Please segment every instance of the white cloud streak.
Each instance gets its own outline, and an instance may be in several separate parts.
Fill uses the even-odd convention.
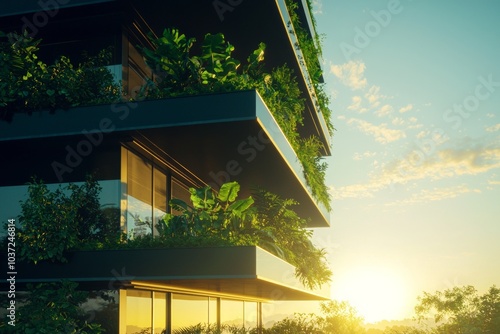
[[[364,76],[364,72],[366,67],[364,63],[360,62],[350,61],[341,65],[331,65],[330,70],[343,84],[349,87],[354,90],[363,89],[367,84],[367,80]]]

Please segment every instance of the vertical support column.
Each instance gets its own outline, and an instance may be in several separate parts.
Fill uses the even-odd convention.
[[[167,318],[166,316],[167,322],[166,327],[167,331],[166,332],[167,334],[171,334],[172,332],[172,293],[168,292],[170,293],[167,293]]]
[[[221,298],[217,298],[217,328],[219,332],[221,328]]]
[[[257,318],[257,322],[258,334],[262,334],[263,319],[262,318],[262,302],[258,302],[258,306],[257,307],[258,311]]]

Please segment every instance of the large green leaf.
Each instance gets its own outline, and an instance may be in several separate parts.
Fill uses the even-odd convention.
[[[227,210],[237,215],[239,215],[246,211],[254,202],[253,198],[252,197],[248,197],[248,198],[235,201],[227,208]]]
[[[233,202],[236,200],[238,193],[240,189],[240,185],[235,181],[231,182],[229,182],[222,185],[220,189],[219,193],[217,197],[220,201],[225,202]]]

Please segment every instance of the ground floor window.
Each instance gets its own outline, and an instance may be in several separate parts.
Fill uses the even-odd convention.
[[[134,289],[129,289],[121,292],[120,307],[120,321],[122,330],[121,334],[169,334],[178,333],[200,325],[205,326],[209,325],[213,328],[230,325],[234,327],[250,329],[259,328],[261,323],[259,309],[259,302],[247,301],[185,293],[162,292]]]

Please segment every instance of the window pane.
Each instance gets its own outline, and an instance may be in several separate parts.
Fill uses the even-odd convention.
[[[217,319],[217,302],[218,298],[209,297],[209,324],[214,324],[216,325],[218,320]]]
[[[191,203],[190,197],[190,193],[188,187],[181,183],[181,182],[174,178],[172,178],[171,185],[171,198],[173,198],[180,199],[189,204]],[[172,214],[179,214],[181,213],[175,210],[172,210]]]
[[[249,302],[245,301],[244,304],[244,318],[245,328],[249,329],[256,328],[258,323],[258,303],[256,302]]]
[[[127,231],[130,237],[152,234],[152,167],[151,163],[128,151],[127,188]]]
[[[166,329],[167,315],[167,302],[166,293],[154,292],[154,334],[163,334]]]
[[[158,233],[156,225],[162,220],[167,211],[167,177],[162,171],[155,169],[154,172],[154,189],[155,187],[154,196],[154,221],[153,227],[154,235],[157,235]]]
[[[90,291],[88,299],[84,303],[80,304],[80,308],[84,312],[86,320],[92,323],[99,324],[105,331],[105,333],[119,333],[119,295],[117,290],[100,290],[98,291]]]
[[[126,334],[149,333],[151,332],[152,310],[152,300],[150,291],[128,290],[127,289],[126,311]]]
[[[238,327],[243,327],[244,312],[243,301],[229,300],[221,299],[221,325],[230,325]]]
[[[208,304],[208,297],[195,296],[178,294],[172,294],[172,330],[193,326],[200,324],[207,324],[209,316]]]

